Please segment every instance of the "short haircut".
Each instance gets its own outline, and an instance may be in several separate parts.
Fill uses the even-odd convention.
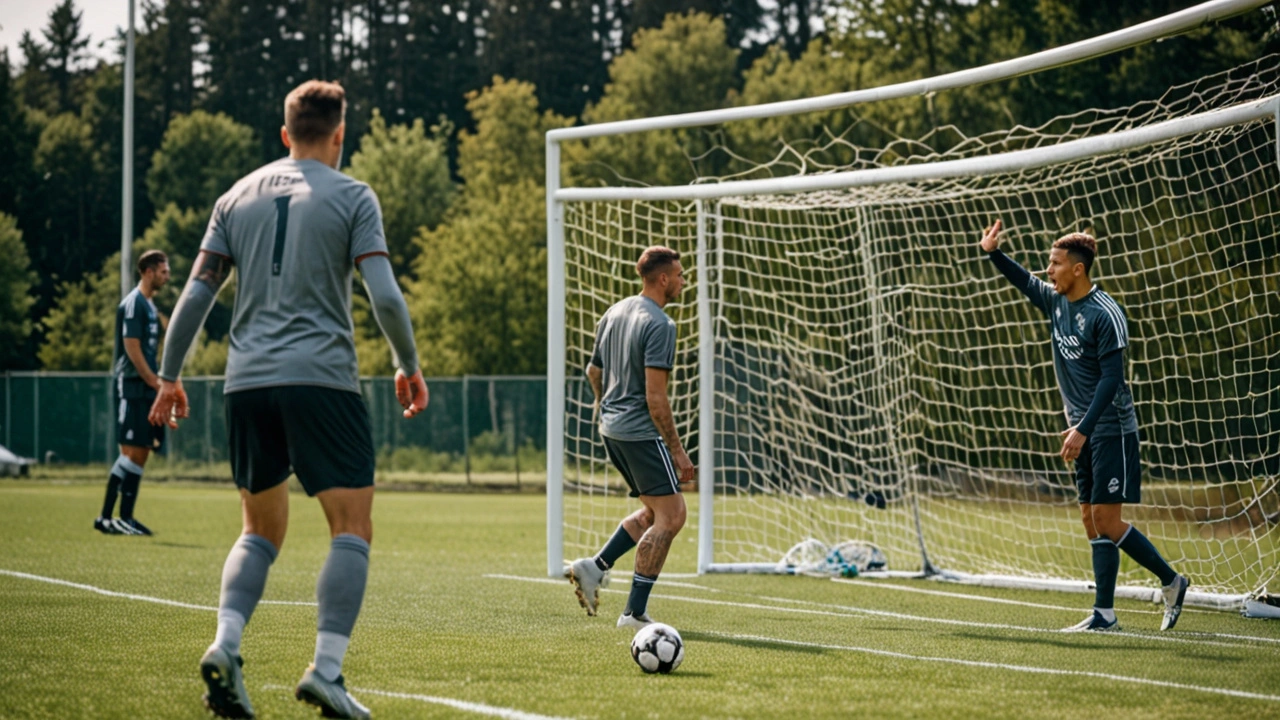
[[[658,274],[665,270],[674,262],[680,259],[681,255],[678,251],[664,246],[652,246],[643,251],[636,265],[637,273],[646,280],[651,280]]]
[[[291,142],[307,144],[323,140],[332,135],[343,121],[346,107],[345,92],[340,83],[311,80],[300,85],[290,92],[285,101],[285,126]]]
[[[1052,248],[1065,250],[1077,262],[1084,264],[1087,275],[1097,254],[1097,246],[1096,241],[1092,236],[1085,233],[1071,233],[1060,238],[1054,242]]]
[[[138,259],[136,264],[139,274],[144,274],[147,270],[160,267],[159,266],[168,262],[166,254],[159,250],[152,249],[144,252]]]

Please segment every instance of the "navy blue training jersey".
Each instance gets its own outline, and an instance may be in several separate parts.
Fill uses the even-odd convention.
[[[1112,352],[1123,352],[1130,342],[1125,313],[1115,300],[1095,285],[1086,296],[1075,302],[1056,292],[1051,285],[1027,273],[1026,287],[1019,287],[1035,306],[1049,318],[1052,336],[1055,371],[1070,426],[1077,426],[1087,413],[1101,377],[1100,359]],[[1119,436],[1137,432],[1137,420],[1130,389],[1126,381],[1122,380],[1112,403],[1104,409],[1092,434],[1101,437]],[[998,250],[991,254],[998,267],[997,254],[1009,262],[1017,264]]]
[[[150,369],[154,372],[158,371],[157,352],[160,330],[159,318],[152,302],[136,287],[122,301],[117,308],[116,327],[116,356],[113,371],[117,379],[117,386],[122,397],[137,397],[151,389],[143,383],[134,365],[125,352],[124,338],[139,339],[143,355]]]

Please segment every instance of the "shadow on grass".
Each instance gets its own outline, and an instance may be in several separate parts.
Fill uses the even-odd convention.
[[[951,633],[953,637],[989,643],[1013,643],[1025,645],[1045,645],[1076,650],[1112,652],[1118,650],[1129,652],[1154,652],[1168,655],[1172,649],[1167,646],[1133,643],[1131,638],[1125,638],[1125,642],[1105,642],[1094,644],[1086,644],[1080,640],[1099,638],[1106,639],[1108,635],[1097,633],[1064,634],[1060,636],[1047,634],[1024,637],[1004,637],[968,632]]]
[[[163,547],[183,549],[208,549],[208,546],[195,544],[160,541],[152,543],[157,546]]]
[[[687,641],[693,641],[726,644],[756,649],[780,650],[815,655],[827,654],[827,649],[769,640],[762,638],[744,638],[693,631],[684,631],[680,634]]]

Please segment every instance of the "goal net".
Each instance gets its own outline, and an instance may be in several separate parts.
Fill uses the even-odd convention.
[[[828,168],[824,175],[580,193],[563,202],[565,335],[562,549],[566,558],[595,553],[630,508],[625,485],[607,460],[592,418],[593,396],[584,376],[596,323],[608,305],[637,291],[633,262],[644,247],[661,243],[681,250],[690,287],[666,312],[678,323],[678,352],[669,392],[679,434],[707,475],[686,533],[700,537],[700,570],[769,570],[803,542],[830,547],[852,539],[881,549],[890,569],[1085,582],[1092,578],[1091,555],[1080,524],[1072,471],[1056,457],[1065,424],[1044,317],[993,268],[977,246],[983,227],[1003,219],[1005,252],[1036,273],[1043,269],[1052,239],[1082,229],[1099,238],[1099,257],[1091,274],[1128,314],[1127,378],[1137,406],[1143,467],[1142,502],[1125,513],[1202,592],[1235,598],[1273,588],[1280,565],[1280,169],[1277,154],[1277,57],[1249,66],[1173,90],[1161,101],[1058,119],[1041,127],[969,138],[928,157],[853,148],[858,166]],[[1152,588],[1159,583],[1125,557],[1119,583]],[[845,140],[837,137],[795,155],[831,157]],[[766,166],[749,177],[775,174]]]

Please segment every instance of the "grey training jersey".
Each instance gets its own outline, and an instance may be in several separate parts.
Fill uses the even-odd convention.
[[[224,391],[229,392],[272,386],[306,384],[360,392],[351,313],[351,291],[355,258],[371,253],[387,252],[380,208],[375,194],[368,186],[318,161],[285,158],[266,165],[242,179],[216,203],[201,249],[230,257],[236,268],[236,290]]]
[[[1129,344],[1126,316],[1117,302],[1095,285],[1085,297],[1074,303],[1056,292],[1051,285],[1032,275],[1025,293],[1049,318],[1052,333],[1055,370],[1070,426],[1078,425],[1087,413],[1101,377],[1100,358],[1114,351],[1123,351]],[[1104,409],[1093,432],[1093,436],[1106,437],[1136,433],[1138,429],[1134,405],[1127,381],[1122,380],[1112,404]]]
[[[640,294],[620,301],[608,309],[596,327],[595,343],[591,363],[602,368],[604,396],[601,401],[600,434],[614,440],[633,441],[660,439],[660,434],[649,413],[646,396],[645,368],[673,369],[677,333],[675,324],[654,301]]]

